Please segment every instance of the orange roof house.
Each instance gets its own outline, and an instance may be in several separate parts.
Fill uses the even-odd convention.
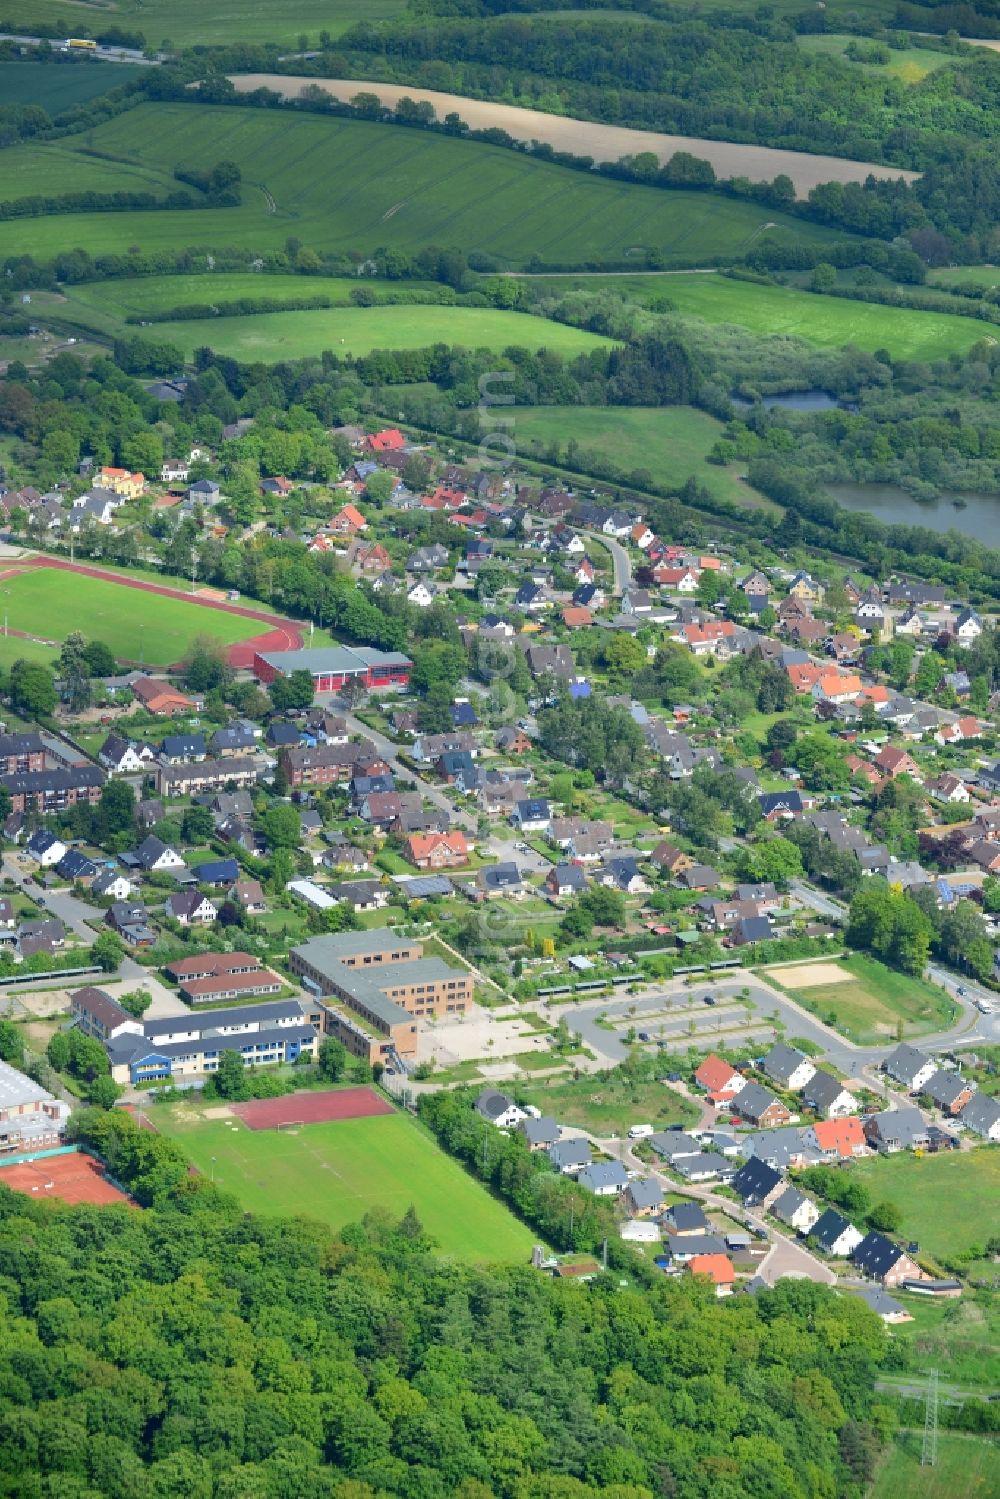
[[[118,495],[129,498],[135,498],[142,493],[146,485],[145,475],[140,472],[132,472],[127,469],[103,466],[94,481],[95,488],[107,489]]]
[[[331,523],[330,529],[337,534],[348,534],[352,535],[367,530],[367,523],[363,515],[353,504],[349,503],[344,505],[338,514],[334,518]]]
[[[403,434],[397,429],[384,429],[379,432],[368,436],[365,441],[365,445],[370,452],[375,453],[398,451],[406,447],[406,440]]]
[[[460,830],[453,830],[445,833],[435,834],[411,834],[407,840],[405,848],[407,859],[419,869],[434,869],[456,867],[467,864],[469,856],[469,846],[465,834]]]
[[[590,610],[582,606],[566,606],[562,612],[562,621],[569,628],[574,629],[593,625],[594,619]]]
[[[195,711],[196,704],[192,700],[176,690],[167,683],[146,677],[135,679],[131,688],[133,694],[149,712],[157,715],[168,716]]]
[[[835,1152],[843,1159],[849,1159],[865,1152],[868,1147],[860,1119],[856,1116],[845,1117],[818,1121],[810,1128],[817,1147],[825,1153]]]
[[[812,662],[790,664],[785,669],[793,688],[798,694],[810,691],[815,684],[824,674],[824,668]]]
[[[714,1284],[717,1297],[731,1295],[735,1281],[735,1269],[726,1254],[716,1253],[694,1255],[686,1266],[691,1275],[705,1276]]]
[[[826,670],[813,685],[812,690],[814,697],[826,699],[835,702],[847,702],[857,697],[862,691],[861,677],[856,674],[847,674]]]
[[[745,1084],[745,1079],[731,1064],[715,1054],[710,1054],[699,1066],[694,1075],[695,1081],[709,1093],[710,1099],[734,1098]]]

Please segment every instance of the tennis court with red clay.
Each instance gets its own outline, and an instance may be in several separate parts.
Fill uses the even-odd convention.
[[[394,1112],[392,1106],[369,1087],[362,1086],[314,1093],[303,1093],[273,1099],[257,1100],[232,1105],[232,1113],[253,1131],[289,1126],[386,1115]]]
[[[70,1204],[92,1204],[97,1205],[120,1204],[131,1205],[129,1199],[108,1180],[100,1163],[89,1155],[80,1152],[61,1156],[42,1157],[18,1164],[0,1167],[0,1184],[36,1198],[55,1198]]]

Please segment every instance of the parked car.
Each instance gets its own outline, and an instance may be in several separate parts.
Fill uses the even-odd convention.
[[[716,1003],[716,998],[712,995],[705,995],[703,998],[703,1004],[710,1006],[714,1006]]]

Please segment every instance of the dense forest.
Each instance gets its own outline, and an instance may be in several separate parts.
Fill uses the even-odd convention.
[[[802,1281],[720,1305],[710,1288],[638,1274],[601,1276],[591,1287],[552,1281],[526,1266],[482,1273],[439,1259],[412,1211],[398,1223],[372,1217],[335,1235],[308,1220],[255,1219],[205,1180],[189,1177],[176,1147],[116,1114],[82,1116],[78,1133],[103,1151],[146,1208],[61,1208],[0,1188],[0,1492],[18,1499],[250,1499],[367,1499],[398,1494],[403,1499],[587,1499],[835,1499],[859,1496],[893,1417],[873,1400],[874,1377],[886,1350],[882,1326],[862,1303]]]

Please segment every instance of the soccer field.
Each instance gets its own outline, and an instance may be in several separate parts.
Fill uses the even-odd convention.
[[[89,639],[103,640],[119,658],[163,666],[183,659],[194,638],[205,634],[228,645],[257,636],[267,627],[257,620],[188,602],[57,569],[37,568],[6,578],[2,585],[2,606],[10,628],[44,640],[62,641],[70,632],[79,631]],[[30,648],[22,653],[34,657]]]
[[[185,1106],[172,1105],[153,1110],[151,1117],[158,1130],[175,1138],[203,1174],[213,1175],[217,1184],[234,1194],[248,1210],[265,1214],[309,1216],[336,1228],[360,1220],[370,1209],[382,1209],[399,1219],[411,1205],[442,1252],[473,1262],[527,1262],[535,1237],[410,1119],[401,1114],[311,1124],[296,1130],[251,1130],[232,1118],[209,1119]]]

